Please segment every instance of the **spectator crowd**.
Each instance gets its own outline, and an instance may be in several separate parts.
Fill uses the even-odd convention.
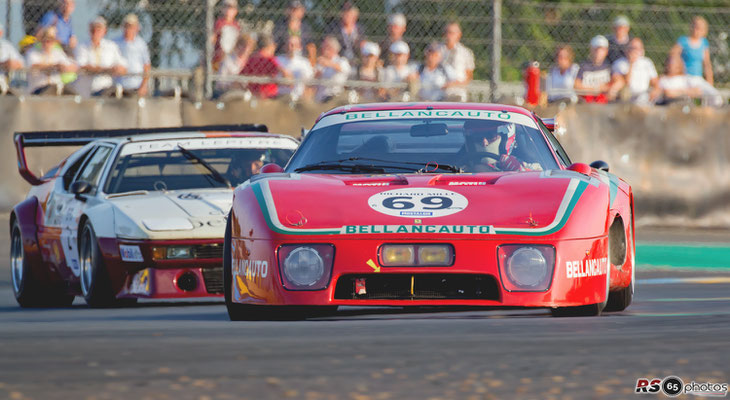
[[[459,22],[450,22],[444,25],[442,41],[434,41],[423,48],[423,59],[412,58],[412,48],[407,39],[408,18],[399,12],[387,18],[387,38],[377,43],[369,38],[359,22],[359,10],[354,3],[346,2],[340,11],[338,21],[321,41],[316,40],[305,18],[308,9],[301,0],[291,0],[287,6],[284,19],[264,33],[241,29],[237,0],[219,0],[219,17],[215,22],[210,40],[213,50],[212,65],[216,78],[213,96],[220,97],[235,91],[247,91],[259,98],[313,99],[322,103],[343,94],[347,86],[356,88],[359,101],[407,101],[413,99],[467,101],[469,84],[474,78],[475,54],[461,42],[462,31]],[[723,101],[713,86],[713,74],[707,37],[708,23],[699,15],[692,20],[689,35],[680,37],[668,53],[661,76],[652,60],[646,57],[642,40],[630,34],[630,21],[623,15],[613,21],[613,33],[607,36],[597,35],[590,41],[590,58],[579,64],[575,63],[573,49],[567,44],[556,48],[554,63],[543,79],[547,102],[572,101],[603,103],[625,101],[641,104],[665,104],[688,98],[710,99],[711,104],[719,104]],[[85,96],[145,96],[149,94],[151,62],[147,43],[139,36],[140,20],[135,14],[128,14],[123,20],[121,36],[114,38],[107,37],[107,21],[102,17],[95,17],[89,24],[89,40],[79,44],[71,23],[75,6],[74,0],[57,0],[56,7],[41,17],[37,30],[28,34],[16,47],[0,35],[0,89],[4,93],[12,90],[6,77],[8,72],[25,69],[28,94],[77,94]]]
[[[681,36],[668,53],[664,65],[664,74],[660,76],[653,61],[645,55],[644,45],[641,38],[630,35],[630,21],[624,16],[618,16],[613,22],[613,32],[610,36],[597,35],[591,39],[589,58],[580,64],[574,63],[574,53],[570,45],[561,45],[556,48],[554,65],[545,76],[545,90],[548,102],[575,101],[591,103],[605,103],[619,101],[640,104],[668,104],[689,99],[702,99],[710,105],[719,106],[724,101],[713,85],[713,73],[707,36],[709,23],[699,15],[692,19],[688,36]]]

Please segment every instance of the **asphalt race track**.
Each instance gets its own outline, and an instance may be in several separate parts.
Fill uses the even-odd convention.
[[[390,399],[633,399],[666,397],[633,394],[637,379],[676,375],[686,382],[728,382],[730,378],[730,268],[697,262],[702,267],[660,268],[642,264],[637,275],[635,303],[626,311],[595,318],[553,318],[544,310],[454,310],[346,309],[327,317],[302,321],[229,322],[221,302],[147,303],[128,309],[96,310],[86,308],[79,300],[69,309],[22,310],[15,305],[9,280],[7,229],[1,229],[0,240],[0,399]],[[665,243],[688,237],[649,232],[644,236]],[[0,226],[7,227],[7,216],[1,217]],[[710,241],[726,241],[727,237],[714,238]]]

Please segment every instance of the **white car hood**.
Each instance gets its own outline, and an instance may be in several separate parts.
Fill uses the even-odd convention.
[[[198,189],[161,192],[143,192],[109,196],[108,200],[114,205],[115,217],[115,231],[118,237],[140,239],[200,239],[223,238],[227,216],[231,208],[233,191],[229,189]]]

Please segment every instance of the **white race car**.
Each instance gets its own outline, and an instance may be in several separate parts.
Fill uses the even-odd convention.
[[[134,303],[137,298],[176,298],[221,296],[223,292],[222,272],[223,236],[234,188],[260,170],[264,163],[285,164],[299,144],[291,136],[268,134],[264,125],[221,126],[94,131],[27,132],[14,135],[20,174],[33,185],[26,199],[14,207],[10,217],[11,241],[11,276],[15,296],[20,306],[67,306],[80,294],[92,308]],[[30,147],[83,145],[40,179],[31,172],[26,161],[25,148]]]

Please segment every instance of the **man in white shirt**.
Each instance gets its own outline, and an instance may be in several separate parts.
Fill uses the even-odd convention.
[[[445,95],[445,89],[450,85],[453,80],[453,73],[449,67],[441,64],[442,57],[441,52],[441,47],[436,43],[432,43],[426,48],[424,62],[418,69],[420,83],[419,96],[420,100],[425,101],[440,101],[444,99]]]
[[[612,74],[617,83],[617,87],[622,88],[627,88],[631,102],[639,104],[647,104],[651,101],[655,100],[659,94],[658,85],[658,75],[655,67],[652,61],[648,58],[644,56],[644,51],[643,42],[638,38],[633,38],[629,43],[627,51],[627,56],[620,58],[613,63],[612,68]]]
[[[2,38],[4,28],[0,23],[0,92],[5,93],[8,91],[9,87],[5,74],[6,72],[10,72],[19,69],[23,68],[24,64],[20,54],[10,42]]]
[[[322,55],[318,58],[315,76],[320,79],[326,80],[330,80],[329,84],[318,86],[315,99],[320,102],[326,102],[338,95],[344,90],[343,84],[347,81],[351,68],[347,59],[339,55],[341,47],[336,37],[332,36],[327,36],[323,41],[321,48]]]
[[[101,96],[111,94],[114,90],[114,81],[111,75],[120,76],[125,74],[127,65],[126,61],[122,56],[118,46],[113,42],[104,38],[107,30],[106,21],[101,17],[97,17],[90,23],[90,42],[78,47],[76,51],[76,60],[83,73],[76,82],[76,88],[80,95]]]
[[[63,83],[61,77],[61,73],[70,72],[75,72],[77,67],[71,59],[67,57],[64,51],[56,39],[56,29],[53,25],[42,29],[38,34],[38,38],[40,42],[40,47],[33,46],[26,53],[26,64],[29,69],[28,78],[28,90],[30,94],[60,94],[63,90]]]
[[[279,95],[290,95],[292,100],[296,101],[304,95],[306,87],[305,82],[313,78],[314,74],[314,70],[308,59],[304,58],[301,54],[302,50],[301,36],[290,35],[287,41],[287,50],[286,54],[275,57],[285,71],[287,70],[297,82],[295,85],[279,85]]]
[[[407,83],[413,81],[417,78],[416,69],[413,65],[409,63],[410,47],[403,41],[397,41],[392,43],[389,49],[391,64],[384,69],[380,80],[384,83]],[[403,90],[398,88],[383,88],[379,96],[384,99],[389,99],[407,101],[406,99],[398,98],[403,96]]]
[[[147,95],[149,86],[149,73],[151,69],[151,64],[150,57],[147,45],[143,39],[138,36],[139,30],[139,18],[134,14],[129,14],[124,18],[123,35],[116,42],[123,57],[127,63],[127,76],[117,78],[115,82],[122,86],[125,94],[136,95],[143,97]]]
[[[451,68],[454,74],[454,82],[446,91],[447,97],[459,101],[467,101],[467,92],[466,87],[473,79],[473,74],[475,67],[474,55],[472,50],[460,43],[462,33],[459,23],[452,22],[445,26],[444,35],[444,43],[442,44],[441,51],[443,59],[442,64]]]

